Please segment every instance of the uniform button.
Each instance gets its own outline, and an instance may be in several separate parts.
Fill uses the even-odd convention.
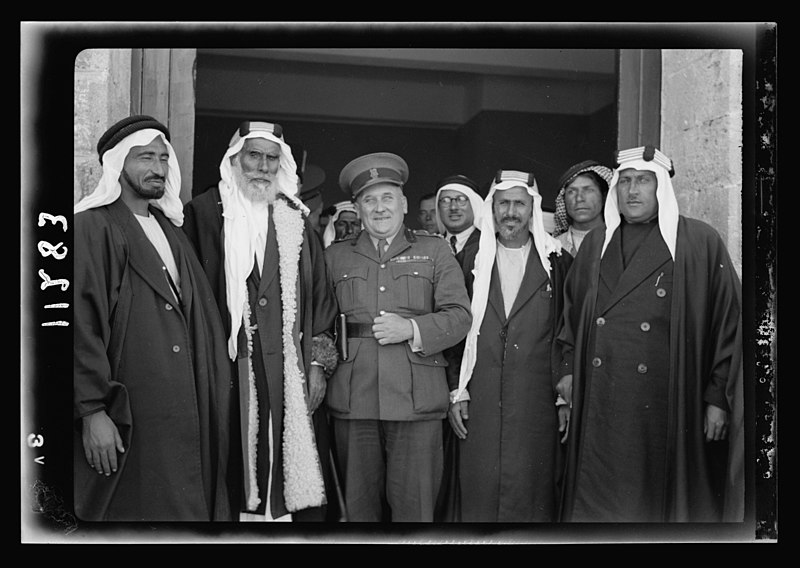
[[[498,407],[502,407],[502,401],[501,401],[499,402],[498,403]]]
[[[603,326],[606,322],[606,320],[602,317],[598,317],[596,321],[596,324],[599,326]]]
[[[383,292],[386,290],[385,286],[380,286],[379,289],[382,293]]]
[[[385,313],[385,310],[380,310],[379,315],[385,315],[386,311]]]
[[[649,331],[651,326],[650,325],[648,322],[642,322],[640,325],[640,329],[645,332]]]
[[[666,291],[664,288],[658,288],[656,291],[657,296],[662,298],[665,297],[667,292]]]
[[[173,352],[178,353],[180,350],[180,346],[176,345],[175,344],[172,348]]]
[[[261,307],[265,306],[268,302],[267,299],[262,297],[258,302]]]
[[[637,367],[637,371],[642,374],[646,373],[648,369],[646,365],[642,363],[640,363]]]
[[[384,263],[380,265],[380,268],[384,269],[386,267],[385,263]]]
[[[515,349],[519,349],[518,344],[514,344],[513,346]]]
[[[167,303],[166,305],[165,303],[165,309],[168,311],[172,310],[174,308],[170,305],[172,304]]]
[[[343,274],[343,278],[347,278],[349,276],[347,274]]]
[[[418,275],[419,274],[418,271],[414,271],[413,273],[414,275]]]
[[[595,367],[597,367],[601,366],[602,362],[600,358],[599,357],[595,357],[592,361],[592,365]]]

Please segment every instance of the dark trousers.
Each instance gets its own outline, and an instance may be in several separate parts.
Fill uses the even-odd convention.
[[[388,520],[395,522],[432,522],[435,503],[441,482],[443,465],[442,420],[410,421],[349,420],[333,419],[335,443],[341,474],[348,521],[361,522],[378,522]]]

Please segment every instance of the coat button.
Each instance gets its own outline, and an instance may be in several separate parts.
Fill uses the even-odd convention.
[[[596,321],[596,325],[598,326],[602,326],[605,325],[606,321],[605,318],[601,317],[598,317]]]
[[[172,310],[173,308],[171,304],[167,303],[166,305],[165,303],[165,309],[168,311]]]
[[[648,369],[646,365],[642,363],[640,363],[637,367],[637,371],[641,374],[642,374],[646,373]]]
[[[380,266],[380,268],[384,269],[386,267],[385,263],[382,263]]]
[[[640,325],[640,329],[645,332],[649,331],[651,326],[650,325],[648,322],[642,322]]]
[[[383,292],[386,290],[385,286],[380,286],[379,289],[382,293]]]
[[[380,310],[379,315],[385,315],[386,311],[385,313],[385,310]]]
[[[658,288],[656,291],[657,296],[662,298],[665,297],[667,292],[666,291],[664,288]]]
[[[599,357],[595,357],[592,361],[592,365],[595,367],[597,367],[601,366],[602,362],[600,358]]]
[[[172,348],[172,349],[174,353],[178,353],[180,350],[180,346],[176,345],[175,344]]]
[[[262,298],[259,299],[258,304],[262,307],[267,305],[268,301],[267,299],[262,297]]]

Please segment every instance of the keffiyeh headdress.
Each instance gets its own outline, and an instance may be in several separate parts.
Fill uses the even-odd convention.
[[[124,119],[113,126],[105,133],[98,145],[98,153],[103,169],[102,175],[94,191],[79,201],[74,207],[74,213],[111,204],[121,196],[120,178],[126,158],[133,147],[149,145],[155,138],[160,137],[169,151],[168,165],[169,169],[166,177],[164,195],[159,199],[150,200],[151,204],[160,209],[173,224],[179,227],[183,225],[183,207],[180,197],[181,178],[179,165],[174,150],[169,141],[168,132],[165,127],[150,117],[136,116]]]
[[[275,181],[277,191],[285,196],[307,215],[309,210],[297,196],[298,188],[297,167],[289,145],[284,141],[281,125],[264,122],[245,122],[235,132],[223,157],[219,169],[221,177],[219,188],[223,208],[224,228],[224,251],[227,301],[232,327],[228,343],[229,356],[235,360],[237,352],[237,339],[242,320],[243,308],[246,297],[246,280],[252,270],[255,256],[254,241],[250,236],[257,231],[253,217],[248,214],[253,205],[242,193],[235,183],[231,158],[240,152],[246,139],[261,138],[277,143],[281,148],[280,165]]]
[[[457,399],[465,389],[471,377],[477,358],[477,341],[487,305],[492,272],[496,254],[496,229],[493,210],[493,199],[496,192],[522,186],[533,199],[533,208],[529,226],[529,230],[533,237],[536,250],[545,271],[550,275],[551,267],[549,257],[552,253],[561,254],[562,248],[561,243],[546,232],[543,223],[542,201],[535,178],[533,174],[511,170],[500,170],[495,177],[487,197],[483,202],[480,212],[480,227],[481,231],[479,249],[475,259],[473,294],[471,303],[472,323],[466,338],[466,343],[460,371],[458,391],[453,398]]]
[[[575,177],[590,171],[595,172],[604,180],[609,188],[613,174],[613,170],[593,160],[587,160],[574,165],[567,170],[561,177],[558,184],[559,190],[555,202],[554,222],[555,226],[552,236],[556,237],[569,229],[569,224],[564,197],[566,186],[570,184]]]
[[[647,170],[655,173],[657,181],[656,195],[658,203],[658,223],[663,238],[674,261],[677,235],[677,228],[679,216],[679,209],[671,179],[675,172],[672,160],[653,146],[645,146],[619,151],[617,155],[617,164],[611,181],[609,193],[606,200],[604,214],[606,226],[605,237],[600,257],[604,254],[614,232],[621,222],[616,188],[619,177],[619,172],[626,169]]]
[[[331,215],[323,233],[323,244],[326,249],[336,238],[336,233],[334,224],[338,219],[342,212],[348,211],[354,213],[358,218],[358,212],[355,204],[350,201],[342,201],[334,205],[334,211]]]
[[[473,214],[473,226],[480,229],[480,222],[483,200],[477,192],[477,184],[464,176],[458,175],[446,178],[439,183],[439,187],[436,194],[435,203],[435,218],[440,234],[444,235],[447,230],[443,223],[439,212],[438,201],[442,191],[449,190],[453,190],[458,191],[465,195],[469,200]]]

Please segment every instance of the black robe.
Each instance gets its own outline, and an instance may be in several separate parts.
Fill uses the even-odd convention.
[[[282,306],[278,273],[279,260],[275,229],[270,215],[263,273],[259,275],[254,270],[247,282],[252,314],[258,326],[254,334],[254,369],[257,385],[268,390],[269,397],[259,397],[262,415],[268,409],[272,414],[273,437],[267,442],[266,420],[259,420],[259,470],[272,467],[271,512],[274,519],[287,514],[283,491],[282,428],[283,424],[283,377]],[[332,329],[338,307],[327,272],[320,240],[306,220],[299,269],[298,321],[302,332],[300,357],[304,364],[306,377],[310,371],[313,338]],[[231,329],[230,315],[227,308],[224,262],[224,238],[221,200],[218,187],[214,187],[186,203],[184,229],[195,248],[214,291],[227,336]],[[294,520],[337,520],[340,513],[331,463],[328,416],[322,404],[313,414],[314,432],[326,490],[327,506],[294,513]],[[232,397],[231,415],[232,429],[229,486],[233,511],[243,511],[245,470],[240,427],[239,374],[238,366],[231,361],[235,393]],[[259,481],[259,493],[262,497],[257,513],[264,514],[266,489],[263,476]],[[274,447],[275,463],[267,465],[267,447]],[[240,354],[244,334],[240,329]]]
[[[222,324],[210,286],[186,236],[157,209],[149,208],[166,235],[180,273],[181,302],[175,299],[162,268],[163,262],[129,208],[121,200],[74,215],[75,239],[74,434],[75,515],[86,521],[191,521],[230,520],[230,511],[225,483],[228,454],[228,412],[230,392],[230,373]],[[118,455],[119,470],[108,477],[99,475],[85,462],[81,433],[82,417],[104,409],[120,431],[126,451]]]
[[[744,456],[741,285],[722,240],[709,224],[680,216],[674,263],[656,228],[634,256],[627,270],[623,270],[618,228],[601,260],[604,229],[593,230],[584,240],[566,282],[564,321],[558,339],[565,351],[561,375],[573,373],[573,402],[561,512],[561,520],[575,520],[578,471],[590,471],[593,479],[607,482],[594,488],[607,505],[606,511],[595,512],[598,520],[624,520],[625,514],[663,522],[701,522],[742,521],[744,508]],[[614,460],[592,458],[588,425],[604,419],[606,434],[613,436],[621,426],[608,404],[618,398],[631,395],[624,389],[598,406],[595,401],[596,389],[606,390],[610,384],[598,382],[593,392],[592,378],[607,365],[623,365],[629,358],[631,379],[620,375],[613,379],[623,381],[663,375],[663,433],[658,438],[664,446],[657,459],[663,463],[663,469],[650,485],[657,500],[642,508],[640,499],[625,493],[631,480],[615,479]],[[728,441],[707,443],[703,431],[705,408],[709,403],[729,411]],[[619,316],[630,322],[630,330],[617,329],[619,349],[601,352],[605,343],[597,344],[600,328],[605,329]],[[655,329],[662,317],[656,313],[648,320],[654,304],[670,299],[663,325],[667,331]],[[626,340],[625,335],[642,338],[653,332],[666,334],[658,345]],[[641,450],[632,452],[627,458],[645,460]],[[649,357],[653,364],[643,360],[634,365],[636,356]],[[656,409],[642,405],[642,414]],[[629,432],[630,436],[645,436],[640,432]],[[627,404],[637,404],[633,397]]]

